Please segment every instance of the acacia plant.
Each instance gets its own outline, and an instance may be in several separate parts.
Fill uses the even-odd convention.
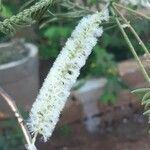
[[[133,15],[141,19],[146,19],[150,21],[150,17],[132,8],[140,9],[138,8],[149,8],[150,4],[149,0],[97,0],[95,5],[93,5],[93,1],[88,2],[84,0],[79,4],[75,1],[63,0],[42,0],[34,4],[30,7],[30,2],[34,3],[34,0],[32,0],[24,5],[28,8],[22,11],[18,14],[11,17],[0,22],[0,31],[6,34],[14,34],[19,27],[23,27],[27,25],[30,25],[43,18],[45,20],[42,25],[61,19],[83,17],[67,41],[64,47],[57,58],[52,67],[46,78],[40,91],[33,105],[27,122],[24,122],[23,118],[20,113],[13,99],[0,87],[0,94],[8,104],[14,113],[23,132],[27,143],[25,147],[29,150],[36,150],[35,143],[38,135],[41,135],[42,139],[46,142],[50,138],[57,123],[59,119],[60,114],[63,108],[70,93],[70,91],[76,81],[81,69],[85,64],[88,57],[91,53],[93,48],[96,44],[99,38],[105,33],[103,28],[107,25],[107,27],[117,25],[121,32],[126,42],[138,63],[139,66],[147,82],[150,83],[150,79],[148,74],[143,65],[132,43],[129,38],[127,30],[129,30],[134,36],[138,43],[141,47],[146,55],[150,60],[150,54],[147,48],[135,30],[130,23],[130,20],[126,19],[128,14]],[[144,92],[144,96],[142,100],[142,104],[145,105],[146,110],[144,114],[150,118],[150,88],[141,88],[143,89],[133,90],[134,93]],[[60,14],[51,12],[51,8],[54,4],[59,5],[66,7],[68,11]],[[80,5],[83,3],[87,3],[87,7]]]

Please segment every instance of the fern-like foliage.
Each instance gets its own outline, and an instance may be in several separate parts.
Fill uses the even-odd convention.
[[[42,0],[36,3],[32,6],[29,8],[24,10],[16,15],[13,16],[8,19],[4,19],[6,20],[0,22],[0,32],[5,33],[3,34],[7,34],[14,33],[18,28],[33,24],[35,21],[40,19],[42,15],[46,12],[50,5],[52,4],[53,0]]]
[[[141,102],[144,107],[145,111],[143,114],[147,116],[148,116],[149,122],[150,124],[150,88],[140,88],[142,89],[138,89],[131,92],[133,93],[140,94],[142,97],[142,102]]]

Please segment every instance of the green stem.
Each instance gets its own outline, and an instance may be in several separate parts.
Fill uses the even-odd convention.
[[[89,8],[85,6],[85,7],[76,3],[75,3],[69,1],[70,4],[76,8],[78,8],[82,10],[84,10],[91,13],[95,13],[95,11],[88,9]]]
[[[139,36],[136,32],[134,28],[131,26],[130,22],[128,22],[128,21],[120,12],[113,4],[113,7],[123,20],[127,25],[127,26],[133,34],[137,40],[139,44],[143,49],[145,53],[146,53],[149,58],[150,58],[150,54],[148,50],[143,42]]]
[[[0,0],[0,7],[2,4],[2,0]]]
[[[125,9],[135,14],[144,18],[148,20],[150,20],[150,17],[146,15],[144,15],[144,14],[134,10],[128,7],[126,7],[120,4],[113,2],[114,5],[121,8]]]
[[[116,24],[109,27],[104,28],[103,30],[106,31],[114,28],[118,26],[116,25]]]
[[[124,29],[122,26],[122,25],[118,19],[117,16],[115,19],[119,28],[120,28],[121,32],[123,35],[123,36],[127,43],[130,49],[138,63],[140,67],[141,71],[143,74],[147,82],[150,83],[150,79],[143,65],[136,52],[130,40],[129,39],[129,38]],[[111,11],[114,16],[116,16],[116,15],[112,7],[111,6]]]

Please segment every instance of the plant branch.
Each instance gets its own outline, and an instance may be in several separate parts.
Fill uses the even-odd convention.
[[[9,106],[12,111],[17,119],[18,123],[19,124],[21,128],[26,141],[28,145],[32,145],[32,139],[28,130],[24,122],[24,120],[17,107],[15,103],[15,102],[12,97],[5,92],[5,90],[0,87],[0,94],[5,101]]]
[[[128,23],[128,21],[120,12],[113,4],[113,7],[119,15],[123,20],[125,23],[126,25],[127,23],[127,26],[133,34],[137,40],[139,44],[143,49],[145,53],[146,53],[149,58],[150,58],[150,54],[148,50],[143,42],[139,36],[136,32],[135,30],[131,25],[129,21]]]
[[[80,4],[69,1],[67,1],[71,7],[72,6],[74,8],[75,8],[79,9],[84,10],[90,13],[95,13],[95,11],[89,9],[86,5],[84,6],[80,5]]]
[[[0,32],[4,32],[2,33],[7,34],[14,33],[15,32],[17,28],[22,27],[33,24],[36,20],[40,19],[40,18],[45,12],[49,7],[52,4],[53,0],[42,0],[38,2],[34,4],[34,5],[29,8],[24,10],[16,15],[13,16],[8,19],[6,19],[2,22],[0,22]]]
[[[113,2],[114,5],[121,8],[125,9],[135,14],[144,18],[148,20],[150,20],[150,17],[146,15],[144,15],[144,14],[134,10],[128,7],[126,7],[122,5],[115,2]]]
[[[111,11],[114,16],[118,26],[120,28],[121,32],[129,47],[134,56],[138,63],[140,67],[141,71],[143,74],[147,82],[150,83],[150,79],[143,65],[136,52],[130,40],[129,39],[129,38],[124,29],[121,23],[116,16],[116,14],[113,8],[111,6]]]

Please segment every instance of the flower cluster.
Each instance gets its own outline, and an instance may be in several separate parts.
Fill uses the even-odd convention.
[[[71,36],[68,40],[65,46],[60,53],[43,84],[38,96],[31,110],[29,119],[28,124],[30,130],[34,136],[38,134],[42,135],[45,142],[51,136],[55,126],[59,119],[59,116],[63,108],[70,93],[70,89],[71,89],[76,80],[79,75],[80,70],[85,64],[86,60],[90,54],[93,48],[97,42],[97,38],[101,36],[104,31],[100,25],[103,20],[107,21],[109,17],[109,12],[105,9],[104,11],[95,13],[95,14],[84,17],[79,23],[79,24],[73,32]]]

